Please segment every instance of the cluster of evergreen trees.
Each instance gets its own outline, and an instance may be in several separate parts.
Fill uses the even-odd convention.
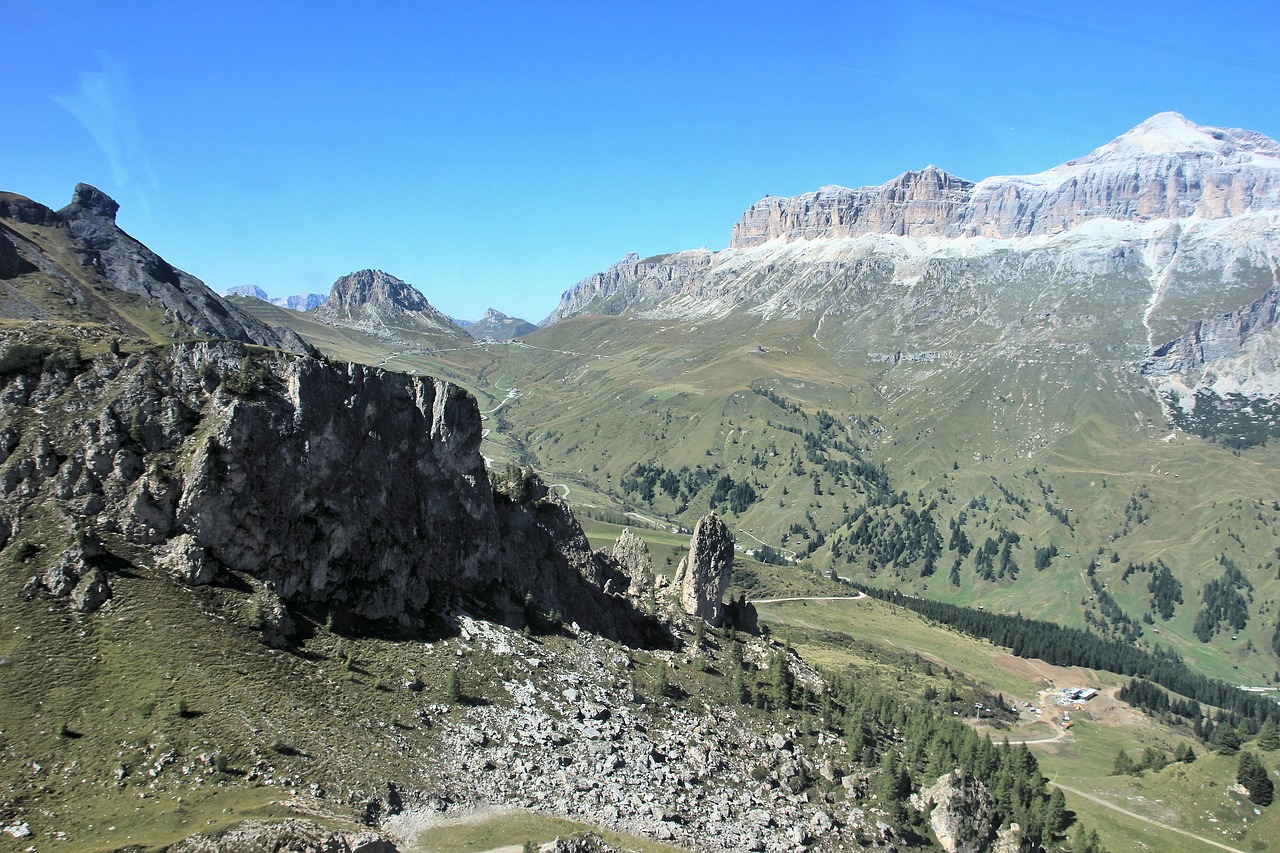
[[[1255,754],[1249,751],[1243,751],[1240,756],[1237,772],[1237,781],[1247,790],[1250,801],[1257,805],[1268,806],[1274,801],[1274,787],[1266,768]]]
[[[1060,789],[1049,787],[1027,745],[998,745],[958,720],[937,714],[932,708],[883,693],[859,688],[851,678],[831,677],[829,691],[814,692],[796,683],[788,664],[789,650],[774,655],[761,670],[744,663],[737,645],[730,647],[730,693],[738,702],[771,711],[797,711],[820,719],[823,728],[844,738],[852,761],[880,769],[871,792],[899,824],[918,819],[906,811],[905,802],[915,793],[957,768],[982,781],[991,798],[997,827],[1017,823],[1028,850],[1061,838],[1073,820]]]
[[[1252,594],[1253,586],[1231,559],[1222,554],[1218,560],[1224,567],[1224,574],[1219,578],[1211,581],[1204,586],[1202,594],[1202,608],[1197,614],[1192,630],[1200,641],[1207,643],[1227,625],[1236,632],[1246,627],[1249,619],[1247,594]]]
[[[1055,665],[1102,669],[1128,676],[1139,676],[1202,704],[1222,709],[1226,719],[1252,732],[1268,719],[1280,719],[1280,705],[1263,696],[1247,693],[1224,681],[1194,673],[1175,652],[1158,646],[1150,652],[1131,644],[1102,638],[1088,632],[1018,615],[997,614],[926,599],[909,597],[899,592],[857,584],[857,588],[876,598],[913,610],[930,619],[1008,648],[1017,656],[1039,658]]]
[[[1198,720],[1202,715],[1201,706],[1195,701],[1170,696],[1165,690],[1143,679],[1132,679],[1129,683],[1121,687],[1117,694],[1118,698],[1134,707],[1140,708],[1155,716],[1171,714],[1190,720]]]

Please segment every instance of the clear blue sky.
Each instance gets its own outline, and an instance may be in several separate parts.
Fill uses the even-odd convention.
[[[476,318],[488,306],[538,322],[552,310],[562,291],[632,250],[644,255],[700,246],[723,248],[741,211],[764,194],[795,195],[826,184],[873,185],[930,162],[965,178],[1038,171],[1087,152],[1160,110],[1178,110],[1195,122],[1280,133],[1280,2],[945,2],[941,0],[823,3],[404,2],[396,3],[3,0],[0,9],[0,187],[60,208],[78,180],[93,183],[120,201],[122,227],[217,290],[252,282],[274,295],[327,290],[336,277],[359,268],[381,268],[414,284],[439,308],[459,318]]]

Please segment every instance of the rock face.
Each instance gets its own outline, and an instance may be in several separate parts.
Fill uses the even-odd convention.
[[[1056,234],[1095,219],[1142,221],[1191,217],[1221,218],[1280,206],[1280,145],[1260,134],[1244,130],[1198,126],[1172,112],[1155,116],[1087,156],[1032,176],[991,177],[976,184],[954,177],[932,166],[918,172],[908,172],[881,186],[850,189],[834,186],[792,198],[768,197],[751,206],[734,229],[731,247],[749,248],[774,239],[802,240],[880,234],[925,237],[1012,237]]]
[[[995,840],[999,826],[995,824],[994,811],[989,793],[983,783],[967,773],[957,770],[943,776],[932,786],[913,796],[913,802],[919,811],[928,812],[930,824],[941,846],[949,853],[986,853]]]
[[[335,326],[355,329],[390,342],[406,342],[417,336],[424,335],[469,343],[472,339],[448,317],[433,307],[422,293],[409,284],[383,271],[366,269],[348,274],[335,281],[326,302],[315,311],[315,319]]]
[[[269,327],[222,299],[199,280],[173,266],[119,228],[115,219],[119,205],[103,192],[86,184],[78,184],[71,204],[56,212],[21,196],[0,193],[0,281],[0,316],[35,319],[69,319],[112,323],[123,331],[139,332],[128,319],[131,311],[143,311],[142,306],[161,307],[176,336],[187,328],[199,335],[236,340],[292,351],[306,351],[306,345],[294,332]],[[31,292],[63,296],[65,309],[53,314]],[[41,230],[15,229],[18,224],[39,226]],[[68,263],[68,256],[76,258],[77,264]]]
[[[612,557],[630,578],[630,585],[628,589],[628,595],[635,600],[642,601],[654,593],[654,578],[651,555],[645,541],[627,528],[622,533],[616,541],[612,550]]]
[[[1280,286],[1273,286],[1259,298],[1243,308],[1199,321],[1184,335],[1157,348],[1142,370],[1162,390],[1172,394],[1178,406],[1194,408],[1196,395],[1207,392],[1220,397],[1235,394],[1250,398],[1280,399]]]
[[[207,583],[225,569],[244,573],[263,581],[285,604],[409,626],[457,591],[484,596],[500,614],[517,618],[526,596],[545,613],[554,610],[601,634],[638,639],[648,629],[623,595],[605,595],[604,584],[625,591],[630,580],[594,554],[568,508],[534,479],[517,500],[494,496],[479,450],[481,426],[476,400],[458,387],[439,380],[409,378],[355,365],[334,366],[307,357],[250,355],[239,343],[190,344],[126,357],[105,353],[94,361],[30,367],[1,379],[0,528],[57,553],[92,523],[102,532],[146,548],[153,566],[188,584]],[[109,592],[110,577],[96,575],[93,556],[71,551],[39,584],[61,596],[85,586],[82,609],[97,607]],[[34,503],[61,523],[25,531],[19,521]],[[0,350],[35,345],[29,332],[11,332],[0,340]],[[285,613],[265,613],[276,626],[287,624]]]
[[[729,584],[733,559],[733,540],[725,524],[714,512],[701,518],[695,527],[688,554],[681,560],[676,573],[673,588],[683,612],[703,619],[713,626],[720,625],[724,617],[723,595]]]
[[[510,340],[534,332],[538,327],[534,324],[522,319],[510,317],[490,307],[481,319],[467,327],[468,333],[477,340]]]

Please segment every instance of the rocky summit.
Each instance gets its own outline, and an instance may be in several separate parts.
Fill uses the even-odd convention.
[[[481,319],[467,327],[468,334],[479,340],[509,340],[529,334],[537,329],[537,325],[521,319],[510,317],[490,307]]]
[[[466,332],[445,315],[433,307],[420,291],[403,281],[383,271],[366,269],[348,274],[336,280],[325,303],[313,312],[316,320],[342,328],[351,328],[388,342],[406,345],[417,337],[425,335],[442,343],[469,343],[471,339]]]

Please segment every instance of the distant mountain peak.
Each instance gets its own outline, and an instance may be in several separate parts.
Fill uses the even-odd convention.
[[[467,327],[467,331],[473,338],[480,339],[507,340],[522,336],[536,330],[538,326],[525,320],[508,316],[494,308],[489,307],[481,319]]]
[[[466,333],[457,323],[431,305],[424,294],[410,284],[382,270],[364,269],[344,275],[334,282],[327,301],[315,311],[316,319],[333,325],[352,327],[373,335],[399,337],[392,329],[419,334],[444,334],[455,338],[466,339]]]
[[[1155,115],[1080,160],[1070,163],[1096,163],[1145,157],[1157,157],[1177,155],[1202,156],[1229,158],[1241,155],[1259,154],[1271,158],[1280,157],[1280,144],[1259,133],[1233,128],[1224,128],[1198,125],[1176,111],[1166,111]]]
[[[269,302],[270,298],[266,292],[261,287],[251,284],[245,284],[231,287],[224,291],[223,296],[238,296],[257,299],[263,301]]]
[[[238,296],[256,299],[281,307],[305,312],[324,304],[327,299],[327,295],[304,292],[284,297],[270,297],[268,293],[257,285],[247,284],[232,287],[223,292],[225,296]]]

